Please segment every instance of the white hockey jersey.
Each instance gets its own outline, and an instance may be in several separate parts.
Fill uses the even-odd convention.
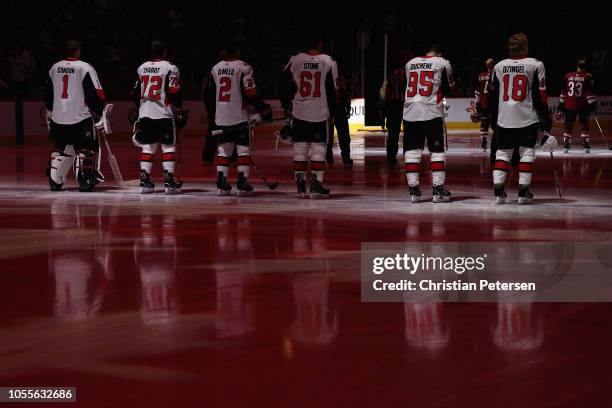
[[[136,70],[140,81],[140,95],[139,118],[147,118],[156,119],[173,118],[173,114],[169,98],[169,95],[175,94],[180,91],[180,73],[177,67],[168,61],[162,60],[152,60],[144,63]]]
[[[50,68],[49,75],[53,90],[53,98],[51,118],[54,123],[61,124],[74,124],[91,117],[91,113],[86,102],[86,92],[84,88],[87,86],[94,88],[99,100],[103,102],[105,98],[104,93],[97,74],[94,68],[88,63],[75,59],[70,58],[56,63]]]
[[[292,113],[295,118],[306,121],[313,122],[321,122],[330,119],[330,109],[328,101],[328,97],[337,97],[334,95],[328,95],[328,92],[337,88],[337,72],[334,78],[334,72],[338,69],[333,67],[335,63],[330,56],[323,54],[317,54],[301,53],[292,57],[286,66],[284,70],[289,70],[293,80],[298,88],[292,102]],[[327,86],[327,81],[331,81],[332,85],[331,88]]]
[[[449,87],[453,89],[455,85],[451,65],[449,61],[441,57],[430,57],[425,56],[414,58],[407,63],[405,67],[406,71],[406,87],[404,108],[403,115],[403,120],[414,122],[431,120],[443,116],[440,104],[444,96],[442,92],[442,86],[443,81],[447,81]]]
[[[535,98],[539,99],[536,103],[546,103],[545,67],[543,63],[533,58],[523,58],[521,59],[506,59],[496,64],[493,70],[490,88],[485,92],[489,93],[494,92],[498,93],[498,115],[497,124],[504,128],[523,128],[539,122],[539,118],[534,103]]]
[[[253,70],[251,66],[243,61],[239,60],[225,60],[216,64],[211,71],[211,77],[215,84],[215,123],[219,126],[232,126],[248,121],[247,102],[243,99],[243,95],[252,96],[256,93],[256,87],[253,75]]]

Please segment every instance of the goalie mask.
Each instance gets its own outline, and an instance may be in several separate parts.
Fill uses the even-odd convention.
[[[558,143],[555,137],[547,133],[546,132],[540,141],[539,144],[542,150],[549,153],[554,151],[558,144]]]

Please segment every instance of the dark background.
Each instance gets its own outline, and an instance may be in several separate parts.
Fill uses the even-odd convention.
[[[607,18],[585,6],[534,6],[530,4],[498,3],[495,9],[475,4],[460,6],[437,5],[416,7],[410,4],[397,11],[366,10],[350,11],[360,7],[357,3],[332,9],[328,5],[293,3],[278,5],[271,3],[228,3],[225,9],[202,4],[198,6],[185,2],[123,2],[115,0],[42,2],[10,1],[5,3],[0,18],[0,98],[5,100],[18,99],[39,99],[43,82],[51,65],[63,57],[63,42],[67,39],[78,39],[84,42],[82,59],[93,64],[98,72],[108,98],[113,100],[128,99],[137,67],[148,58],[149,42],[154,39],[164,40],[170,48],[169,59],[180,67],[187,98],[198,98],[203,78],[217,59],[219,44],[230,37],[242,45],[242,57],[254,67],[259,88],[264,98],[278,97],[279,72],[290,56],[303,48],[304,38],[309,32],[318,31],[326,38],[326,51],[339,62],[341,74],[348,78],[355,96],[375,97],[383,79],[384,32],[389,33],[389,69],[397,65],[400,44],[419,55],[429,43],[439,43],[455,69],[459,96],[472,96],[477,73],[483,70],[483,60],[490,56],[498,59],[503,57],[505,41],[513,32],[524,31],[529,37],[531,55],[543,61],[547,67],[549,95],[558,95],[563,74],[574,69],[576,56],[583,55],[591,58],[598,94],[611,92],[609,57],[610,40]],[[364,67],[362,75],[362,39]]]

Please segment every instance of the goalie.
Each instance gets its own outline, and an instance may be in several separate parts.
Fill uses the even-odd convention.
[[[157,147],[161,144],[162,152],[162,163],[164,175],[165,194],[181,194],[182,182],[175,178],[176,149],[177,138],[175,130],[183,128],[187,120],[186,111],[181,109],[182,105],[180,74],[178,68],[166,60],[167,52],[165,44],[159,41],[153,41],[151,45],[151,60],[144,63],[137,69],[138,79],[132,92],[134,102],[139,108],[139,116],[134,125],[134,134],[132,139],[135,145],[141,148],[140,161],[140,191],[142,195],[154,192],[155,186],[151,180],[151,172]]]
[[[81,50],[81,42],[71,39],[65,43],[66,59],[58,62],[51,67],[48,80],[45,85],[45,105],[47,109],[47,118],[50,135],[54,142],[55,147],[50,159],[47,175],[51,191],[61,191],[70,170],[74,166],[80,192],[92,192],[96,184],[104,180],[99,171],[99,142],[97,133],[103,126],[103,120],[94,123],[94,118],[101,118],[105,103],[105,96],[96,71],[90,64],[80,60]]]

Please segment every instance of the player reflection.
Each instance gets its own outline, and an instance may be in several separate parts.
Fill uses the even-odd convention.
[[[180,311],[181,302],[178,288],[177,267],[177,255],[178,251],[176,231],[176,217],[168,214],[157,215],[144,213],[141,216],[141,239],[135,241],[133,249],[135,263],[140,273],[141,289],[141,306],[140,311],[142,320],[147,324],[169,324]]]
[[[305,274],[295,277],[292,281],[292,288],[295,305],[296,316],[292,326],[292,339],[297,343],[308,345],[327,345],[336,339],[338,332],[338,313],[332,306],[329,299],[330,283],[327,273],[319,274]]]
[[[520,351],[533,351],[539,349],[543,342],[543,319],[537,314],[532,302],[497,302],[497,317],[495,326],[492,333],[494,344],[500,349],[507,352]]]
[[[449,325],[445,322],[446,310],[444,303],[438,302],[404,302],[405,331],[405,336],[408,343],[411,347],[434,353],[440,352],[448,346],[450,339],[450,330]]]
[[[223,338],[245,336],[253,331],[255,327],[255,306],[248,296],[249,268],[246,264],[240,263],[234,268],[223,268],[216,271],[217,318],[215,322],[218,337]],[[252,249],[251,220],[247,217],[218,216],[217,223],[218,255],[220,259],[228,259],[241,260],[245,262],[253,262]]]
[[[61,246],[69,249],[62,249],[50,248],[48,255],[48,267],[55,280],[55,296],[54,312],[57,317],[68,320],[88,319],[97,315],[101,307],[105,295],[108,291],[113,279],[113,273],[111,265],[110,251],[104,231],[101,227],[102,207],[96,207],[89,205],[70,204],[62,199],[56,199],[51,203],[50,210],[53,232],[62,234]]]

